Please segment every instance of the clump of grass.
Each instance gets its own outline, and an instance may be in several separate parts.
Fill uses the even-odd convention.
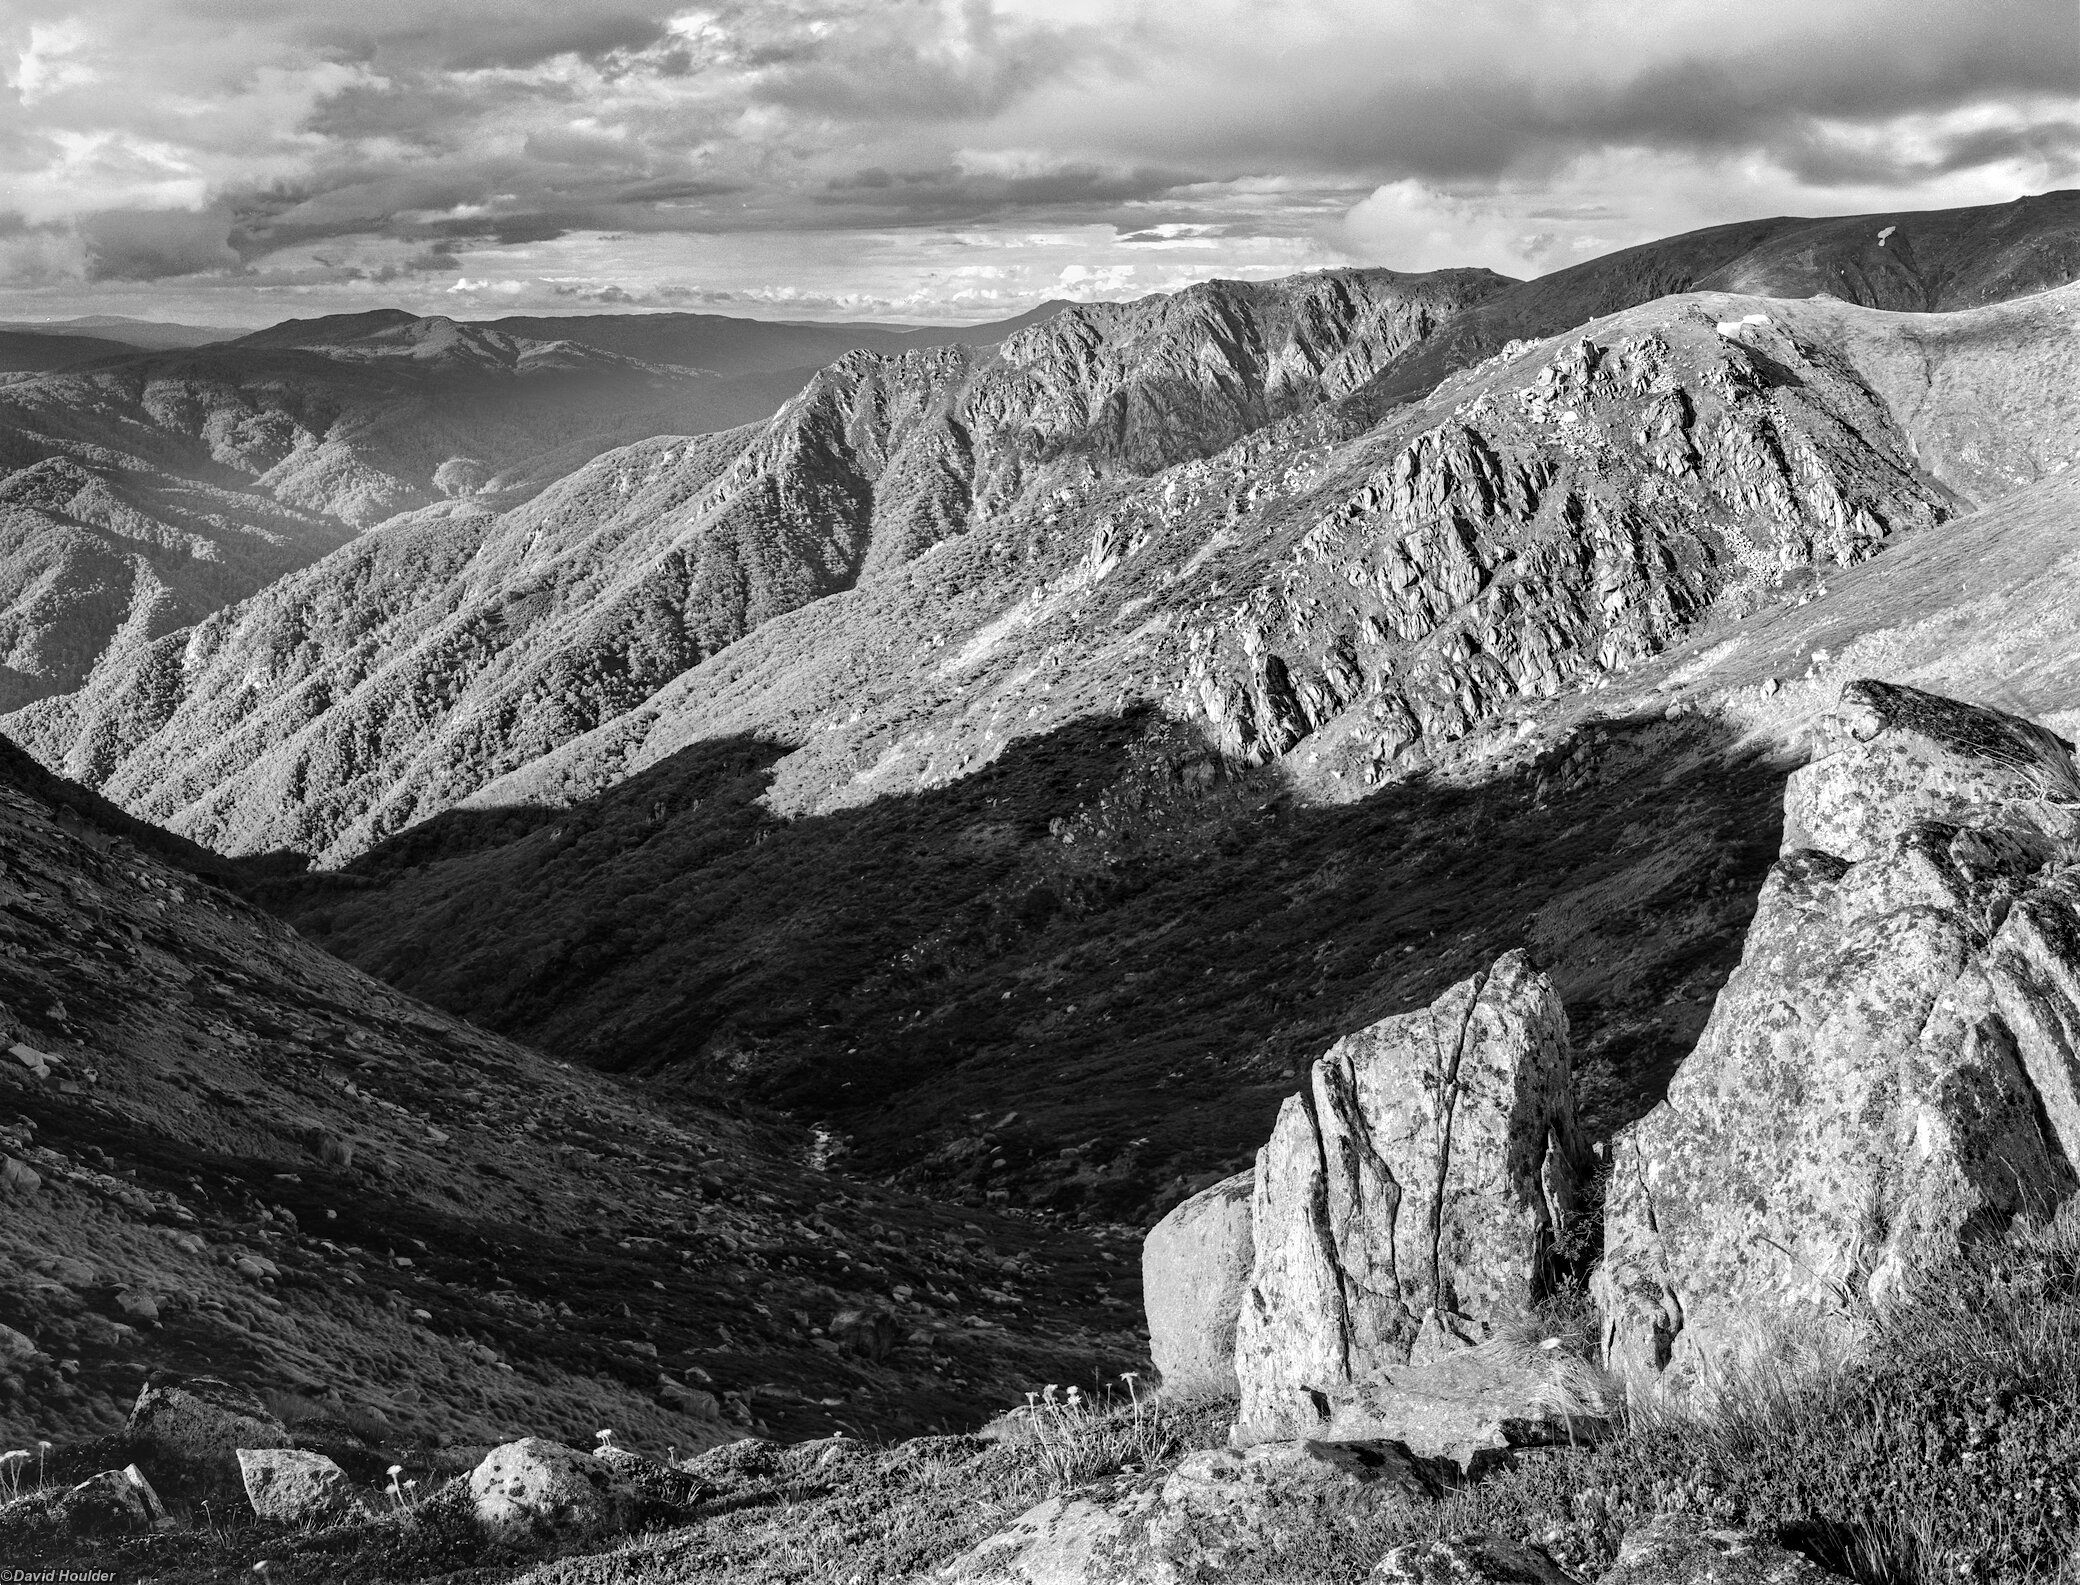
[[[1183,1449],[1184,1431],[1159,1396],[1141,1388],[1136,1372],[1123,1374],[1124,1396],[1107,1387],[1101,1397],[1088,1397],[1075,1385],[1064,1390],[1055,1384],[1027,1395],[1027,1403],[1011,1413],[1006,1422],[1007,1441],[1028,1451],[1054,1494],[1077,1489],[1125,1473],[1147,1473],[1172,1462]]]
[[[1963,1579],[2013,1585],[2073,1579],[2080,1513],[2080,1208],[2051,1220],[2020,1224],[2008,1239],[1929,1275],[1868,1317],[1855,1347],[1791,1350],[1720,1373],[1688,1401],[1635,1390],[1613,1434],[1601,1444],[1525,1463],[1449,1495],[1431,1516],[1439,1532],[1488,1529],[1544,1545],[1562,1562],[1591,1570],[1609,1564],[1625,1530],[1660,1512],[1691,1512],[1714,1523],[1758,1530],[1867,1585],[1931,1585]]]

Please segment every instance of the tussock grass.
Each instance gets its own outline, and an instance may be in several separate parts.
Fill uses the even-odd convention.
[[[1599,1445],[1525,1463],[1451,1495],[1428,1517],[1437,1533],[1492,1529],[1548,1546],[1562,1561],[1591,1569],[1610,1562],[1626,1528],[1658,1512],[1692,1512],[1717,1523],[1759,1530],[1866,1585],[1935,1585],[1935,1581],[2066,1582],[2080,1578],[2080,1215],[2071,1203],[2057,1218],[2020,1224],[2003,1243],[1971,1253],[1866,1317],[1853,1349],[1815,1339],[1718,1372],[1706,1390],[1685,1401],[1635,1389],[1613,1435]]]
[[[1165,1401],[1128,1380],[1124,1396],[1107,1391],[1101,1398],[1086,1398],[1077,1387],[1064,1394],[1054,1387],[1028,1395],[1027,1404],[998,1422],[1003,1440],[1026,1450],[1053,1493],[1073,1490],[1122,1473],[1148,1472],[1175,1462],[1185,1449],[1189,1429],[1180,1414]]]

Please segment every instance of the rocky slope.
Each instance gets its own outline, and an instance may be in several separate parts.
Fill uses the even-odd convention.
[[[995,1409],[1011,1384],[1129,1367],[1139,1354],[1131,1262],[1081,1231],[1072,1242],[1033,1222],[931,1205],[805,1163],[806,1136],[744,1117],[645,1103],[616,1083],[483,1033],[366,978],[221,889],[222,861],[120,814],[6,747],[0,754],[0,1204],[0,1444],[90,1438],[119,1428],[148,1376],[201,1371],[244,1383],[300,1434],[390,1448],[481,1443],[538,1431],[584,1442],[604,1423],[648,1450],[709,1444],[765,1426],[790,1434],[930,1426]]]
[[[1528,937],[1583,1033],[1591,1115],[1606,1128],[1651,1104],[1732,958],[1777,828],[1774,777],[1794,757],[1799,693],[1725,692],[1749,635],[1813,617],[1873,567],[1974,531],[1973,507],[2053,488],[2075,449],[2073,289],[1942,314],[1704,293],[1658,300],[1483,360],[1373,423],[1363,408],[1402,359],[1516,287],[1473,275],[1412,281],[1370,272],[1062,314],[986,353],[947,347],[833,365],[766,427],[615,451],[495,520],[421,515],[11,721],[31,747],[135,808],[234,851],[294,847],[350,871],[275,892],[276,905],[359,962],[478,1019],[588,1061],[752,1092],[833,1124],[875,1169],[1066,1208],[1145,1208],[1247,1158],[1290,1067],[1353,1026],[1422,1002]],[[2015,285],[2034,236],[2055,274],[2065,199],[1999,215],[1932,217],[1916,257]],[[1719,270],[1779,232],[1677,241]],[[990,1139],[968,1124],[1010,1085],[1019,1122]],[[1668,653],[1698,669],[1673,695]]]
[[[305,348],[269,340],[106,358],[0,382],[0,642],[5,649],[0,695],[12,707],[78,686],[105,657],[129,653],[316,560],[382,519],[436,502],[466,513],[517,499],[601,450],[656,431],[735,422],[768,408],[739,396],[703,410],[722,382],[685,371],[654,368],[589,348],[519,341],[442,321],[409,321],[343,346]]]
[[[357,850],[617,716],[767,621],[846,590],[905,584],[925,552],[1013,509],[1054,512],[1053,494],[1216,452],[1249,431],[1338,395],[1500,280],[1476,271],[1412,278],[1376,271],[1331,273],[1270,287],[1220,283],[1165,299],[1066,312],[987,351],[954,344],[889,358],[857,353],[822,372],[768,424],[715,437],[656,439],[603,456],[501,518],[432,513],[385,529],[386,545],[357,545],[236,609],[103,668],[81,693],[11,723],[35,753],[227,851],[286,845],[337,856]],[[364,570],[377,562],[418,570],[369,585]]]
[[[1756,683],[1806,674],[1813,649],[1735,664],[1776,623],[1818,622],[1853,588],[1895,612],[1885,565],[1930,566],[1925,598],[1944,600],[1934,562],[1953,532],[1997,545],[1946,478],[2004,488],[2072,453],[2071,413],[2050,399],[1988,446],[1983,418],[2060,379],[2074,354],[2064,293],[1965,315],[1910,320],[1837,304],[1677,298],[1467,375],[1374,436],[1312,455],[1301,483],[1274,487],[1296,456],[1266,438],[1149,481],[1095,489],[1078,532],[1034,518],[951,543],[893,579],[782,616],[617,718],[281,905],[354,960],[479,1019],[604,1065],[680,1069],[691,1082],[742,1086],[835,1123],[876,1167],[1044,1203],[1128,1207],[1247,1160],[1290,1066],[1348,1029],[1419,1001],[1526,941],[1555,972],[1586,1048],[1601,1127],[1650,1104],[1732,959],[1776,831],[1775,765],[1791,762],[1805,687],[1761,696]],[[991,1155],[961,1121],[1010,1085],[1025,1137]],[[1631,395],[1645,355],[1672,387]],[[1679,664],[1705,667],[1688,686],[1659,693]]]

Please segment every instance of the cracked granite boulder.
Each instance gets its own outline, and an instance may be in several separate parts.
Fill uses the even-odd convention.
[[[1341,1041],[1313,1065],[1310,1092],[1288,1099],[1258,1160],[1251,1214],[1254,1260],[1237,1325],[1235,1362],[1241,1397],[1237,1443],[1329,1434],[1357,1401],[1359,1384],[1431,1369],[1529,1313],[1553,1279],[1556,1242],[1577,1205],[1586,1161],[1575,1116],[1565,1014],[1549,981],[1519,951],[1449,990],[1427,1009],[1386,1019]],[[1398,1427],[1371,1416],[1365,1435],[1397,1437]]]
[[[2076,784],[2070,745],[2018,718],[1882,683],[1847,686],[1828,755],[1789,779],[1786,853],[1766,880],[1739,964],[1662,1104],[1615,1140],[1606,1215],[1606,1260],[1596,1283],[1608,1361],[1630,1372],[1665,1372],[1671,1386],[1694,1386],[1722,1364],[1846,1332],[1855,1314],[1961,1247],[2070,1196],[2080,1152],[2080,861],[2069,832]]]

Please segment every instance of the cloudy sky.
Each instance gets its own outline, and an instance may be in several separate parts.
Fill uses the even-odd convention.
[[[1652,236],[1740,217],[1985,204],[2080,181],[2080,8],[2071,0],[1213,0],[24,0],[3,0],[0,30],[0,319],[113,311],[231,325],[386,304],[459,315],[663,306],[799,318],[988,319],[1055,297],[1130,296],[1216,275],[1263,276],[1353,261],[1413,270],[1467,263],[1530,276]]]

